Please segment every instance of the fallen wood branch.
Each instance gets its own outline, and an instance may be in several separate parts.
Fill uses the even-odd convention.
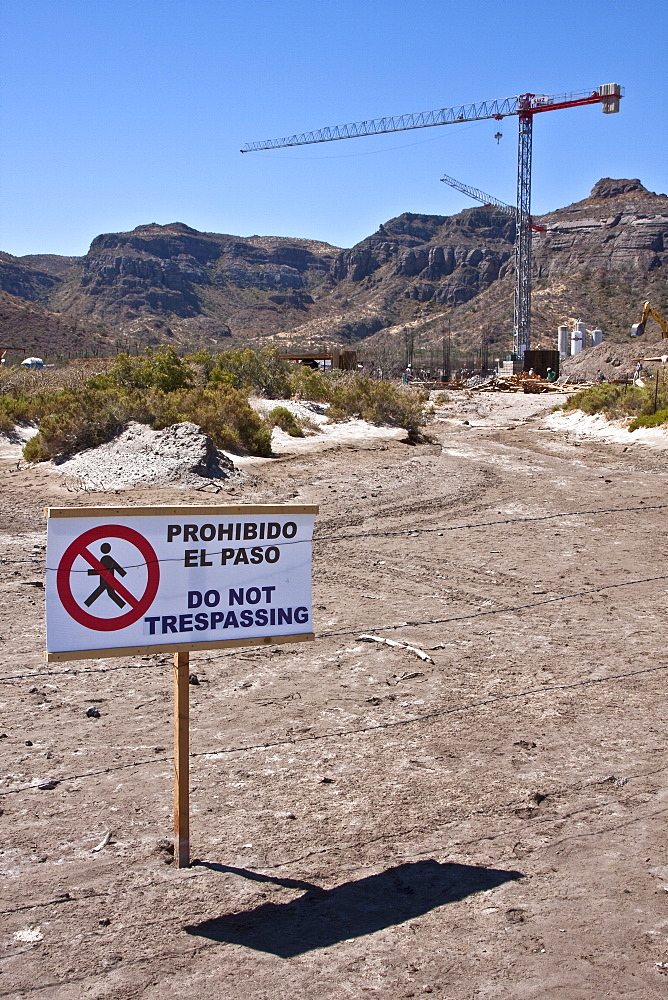
[[[434,663],[433,659],[424,651],[407,643],[371,635],[367,634],[358,636],[358,641],[378,642],[389,646],[403,649],[408,651],[419,657],[422,660],[429,663]]]
[[[112,839],[112,831],[108,831],[102,840],[98,845],[91,849],[91,853],[96,853],[100,851],[110,843]]]

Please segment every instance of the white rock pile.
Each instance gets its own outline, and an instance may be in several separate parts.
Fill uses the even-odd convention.
[[[54,469],[86,488],[97,490],[123,489],[139,485],[168,485],[182,487],[202,486],[208,481],[226,479],[238,474],[233,462],[216,448],[208,435],[193,422],[184,422],[156,431],[145,425],[132,422],[124,431],[111,441],[94,448],[88,449],[54,465]]]

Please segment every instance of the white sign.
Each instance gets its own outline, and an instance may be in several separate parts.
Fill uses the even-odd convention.
[[[212,507],[49,508],[48,512],[46,600],[48,660],[131,654],[155,650],[178,651],[266,642],[312,638],[311,577],[312,534],[317,507],[308,505],[275,506],[233,505]]]

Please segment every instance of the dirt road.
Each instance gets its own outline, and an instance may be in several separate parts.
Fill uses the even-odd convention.
[[[637,446],[578,441],[544,427],[545,399],[486,395],[439,408],[427,446],[377,439],[246,465],[248,478],[225,487],[216,500],[319,502],[315,555],[316,642],[192,656],[199,684],[191,686],[193,868],[178,871],[164,847],[171,835],[171,662],[163,656],[43,665],[43,506],[68,504],[211,503],[201,492],[139,489],[116,494],[72,494],[44,469],[20,470],[8,451],[2,461],[1,670],[3,933],[0,996],[42,1000],[247,1000],[437,997],[443,1000],[653,1000],[668,990],[668,743],[666,733],[666,531],[668,454]],[[427,650],[435,663],[356,637],[369,630]]]

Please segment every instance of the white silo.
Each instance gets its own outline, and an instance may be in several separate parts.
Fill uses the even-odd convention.
[[[558,348],[561,361],[569,356],[569,332],[567,326],[558,326]]]
[[[570,336],[571,340],[571,355],[577,355],[586,345],[586,324],[579,319],[575,324]]]
[[[598,346],[602,342],[603,334],[600,329],[597,328],[591,332],[591,347]]]

